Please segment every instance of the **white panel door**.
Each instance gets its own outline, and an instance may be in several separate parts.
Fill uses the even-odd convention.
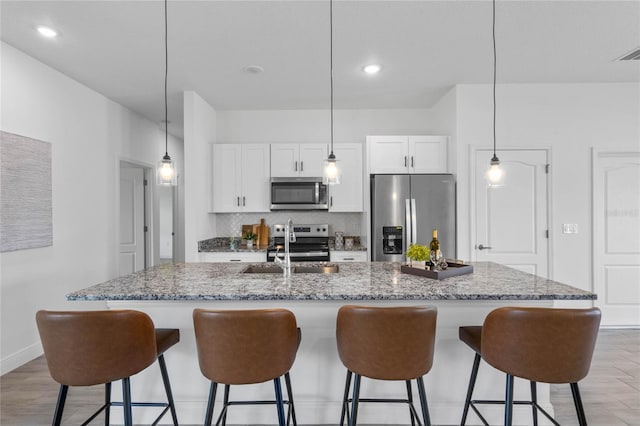
[[[128,274],[145,268],[144,216],[144,172],[142,168],[120,168],[120,255],[119,270],[120,276]]]
[[[367,149],[369,153],[370,174],[384,174],[409,173],[409,157],[408,136],[367,136]]]
[[[270,149],[270,167],[271,177],[297,177],[299,174],[300,165],[299,164],[299,144],[284,143],[286,144],[271,144]]]
[[[234,212],[241,211],[241,185],[242,149],[241,145],[231,144],[213,144],[213,195],[212,206],[213,212]]]
[[[323,173],[324,163],[328,156],[327,148],[327,144],[301,144],[299,148],[299,175],[302,177],[322,177]]]
[[[640,152],[612,152],[594,151],[593,156],[594,248],[593,265],[594,291],[598,296],[596,303],[603,311],[602,324],[613,326],[640,326]]]
[[[447,142],[448,138],[445,136],[409,136],[409,167],[410,173],[446,173],[448,168],[447,165]]]
[[[270,148],[268,144],[242,144],[242,210],[246,212],[270,212]]]
[[[547,175],[546,171],[547,157],[547,150],[501,150],[498,154],[505,173],[503,185],[499,187],[489,187],[485,175],[493,152],[486,150],[476,150],[475,157],[474,185],[475,185],[472,219],[472,242],[476,261],[490,261],[506,265],[519,270],[544,277],[548,277],[548,222]]]

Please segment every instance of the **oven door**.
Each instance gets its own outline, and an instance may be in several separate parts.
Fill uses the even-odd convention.
[[[327,186],[323,184],[321,178],[271,178],[271,210],[328,210],[327,193]]]
[[[292,262],[328,262],[330,259],[330,257],[328,249],[319,249],[321,250],[299,251],[290,251],[290,258]],[[276,254],[276,249],[269,249],[267,252],[267,262],[274,262]],[[285,255],[284,251],[282,250],[278,253],[278,257],[283,260]]]

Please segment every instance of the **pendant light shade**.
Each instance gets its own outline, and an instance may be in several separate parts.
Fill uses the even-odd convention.
[[[164,3],[165,31],[165,68],[164,95],[165,117],[164,121],[165,127],[165,154],[160,162],[158,162],[156,174],[157,178],[157,184],[165,186],[173,186],[177,185],[177,175],[175,165],[168,153],[168,113],[167,90],[168,66],[168,49],[167,0],[165,0]]]
[[[504,170],[500,165],[500,161],[496,153],[496,61],[496,50],[495,27],[495,0],[492,1],[492,30],[493,52],[493,83],[492,87],[493,93],[493,156],[490,162],[490,167],[487,172],[486,175],[490,187],[497,187],[502,185],[504,177]]]
[[[333,151],[334,127],[333,94],[333,33],[332,10],[333,9],[332,0],[330,0],[330,141],[331,151],[324,163],[323,178],[323,183],[329,185],[340,184],[340,172],[337,163],[336,157]]]

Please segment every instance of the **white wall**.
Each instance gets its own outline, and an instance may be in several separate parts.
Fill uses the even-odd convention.
[[[102,308],[102,303],[66,302],[64,294],[116,277],[118,269],[118,239],[119,161],[124,160],[154,166],[164,153],[164,136],[157,124],[141,117],[2,42],[1,59],[1,130],[49,142],[52,146],[53,246],[0,254],[1,339],[0,368],[2,374],[41,354],[41,349],[35,323],[35,312],[40,309],[69,309]],[[170,152],[181,168],[182,143],[171,137]],[[153,208],[157,220],[157,199]],[[155,255],[158,250],[156,238]]]
[[[591,200],[591,147],[608,148],[640,149],[640,101],[637,84],[553,84],[497,85],[497,122],[496,126],[498,155],[501,148],[518,147],[549,147],[551,151],[551,240],[552,260],[551,279],[592,291],[591,262],[592,237],[591,230],[592,211]],[[461,85],[456,88],[459,236],[460,257],[470,259],[468,154],[470,145],[487,148],[492,147],[492,98],[490,85]],[[579,228],[579,234],[562,234],[562,223],[576,223]]]
[[[217,117],[214,109],[196,93],[188,90],[184,94],[184,118],[185,188],[184,192],[185,202],[185,236],[184,240],[185,248],[185,262],[198,262],[197,242],[206,239],[216,236],[216,228],[215,215],[207,213],[211,210],[212,183],[211,154],[211,144],[216,142]]]
[[[260,143],[265,142],[317,143],[330,141],[330,110],[275,110],[271,111],[259,110],[257,111],[217,111],[217,140],[221,143]],[[369,110],[334,110],[334,142],[364,142],[367,135],[424,134],[432,133],[434,125],[429,109],[371,109]]]

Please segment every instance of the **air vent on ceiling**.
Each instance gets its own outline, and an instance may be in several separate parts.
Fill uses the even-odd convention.
[[[639,47],[628,53],[618,59],[619,61],[623,61],[640,60],[640,47]]]

